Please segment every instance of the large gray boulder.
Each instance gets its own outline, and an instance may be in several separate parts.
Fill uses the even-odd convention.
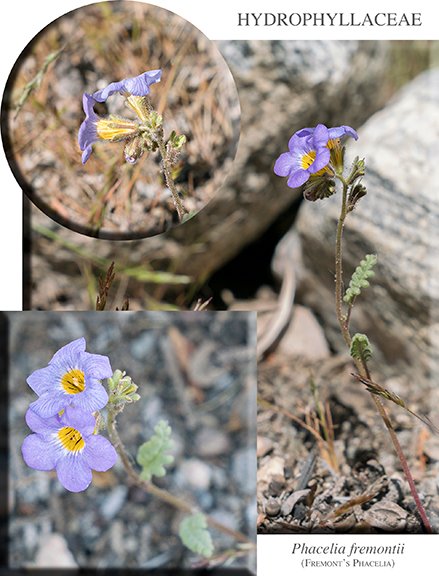
[[[241,135],[237,156],[226,181],[214,198],[195,218],[163,235],[141,241],[117,242],[87,238],[59,226],[35,210],[33,222],[50,227],[64,241],[73,243],[87,252],[116,261],[116,266],[143,265],[190,275],[198,285],[240,252],[242,248],[258,238],[301,193],[287,188],[284,181],[273,175],[273,165],[277,156],[286,149],[288,139],[295,130],[318,121],[333,124],[343,122],[358,126],[383,104],[386,97],[385,80],[388,70],[388,43],[340,41],[333,42],[315,41],[232,41],[219,43],[219,47],[230,66],[238,87],[242,112]],[[34,258],[33,273],[34,288],[32,308],[89,308],[86,290],[71,277],[78,273],[71,252],[36,234],[33,243]],[[141,296],[145,289],[131,280],[129,296],[133,307],[147,307],[147,302]],[[47,281],[51,274],[57,274],[56,286],[47,287]]]
[[[410,376],[414,385],[429,388],[438,369],[439,295],[439,70],[430,70],[421,75],[400,91],[386,107],[371,117],[359,131],[359,141],[349,143],[347,153],[348,161],[357,155],[366,159],[366,175],[364,179],[368,192],[348,219],[345,229],[345,280],[346,284],[354,268],[366,253],[376,253],[379,257],[375,277],[356,302],[352,319],[353,330],[367,333],[375,349],[379,370],[385,373],[397,372]],[[305,202],[300,210],[298,228],[302,241],[305,269],[299,292],[300,298],[317,312],[327,327],[327,334],[334,349],[342,349],[344,345],[336,323],[334,309],[334,258],[335,228],[340,206],[340,193],[330,199],[315,203]]]

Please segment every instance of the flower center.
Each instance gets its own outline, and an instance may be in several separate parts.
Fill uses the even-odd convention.
[[[308,169],[313,163],[315,159],[316,155],[316,151],[315,150],[311,150],[309,151],[304,153],[301,159],[301,165],[304,170]]]
[[[84,372],[78,369],[73,369],[68,372],[64,374],[61,380],[61,384],[64,390],[69,394],[77,394],[85,390],[85,383]]]
[[[126,139],[127,138],[136,134],[138,130],[138,126],[135,122],[113,115],[107,118],[100,118],[95,122],[97,135],[100,139],[114,142]]]
[[[85,446],[85,442],[80,432],[74,428],[70,427],[62,427],[58,432],[58,437],[63,447],[67,450],[71,452],[77,452],[82,450]]]

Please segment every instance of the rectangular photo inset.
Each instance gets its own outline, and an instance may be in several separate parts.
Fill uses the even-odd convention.
[[[103,312],[89,313],[20,312],[3,314],[9,369],[9,568],[62,568],[187,569],[212,567],[241,569],[243,574],[254,570],[256,510],[255,488],[256,468],[255,424],[256,388],[255,314],[248,313],[225,313]]]

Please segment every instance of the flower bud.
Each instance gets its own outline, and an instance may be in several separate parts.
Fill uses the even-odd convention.
[[[186,136],[184,134],[180,135],[179,135],[174,131],[172,131],[168,141],[169,145],[178,150],[181,149],[186,142],[187,140]]]
[[[347,211],[350,212],[354,209],[358,201],[367,194],[367,188],[359,182],[354,185],[351,189],[349,193],[347,204]]]
[[[129,140],[125,146],[124,151],[125,161],[131,164],[135,164],[139,158],[143,155],[144,150],[143,141],[142,137],[138,136]]]
[[[113,377],[108,379],[108,383],[111,394],[110,395],[110,402],[121,407],[125,404],[135,402],[139,400],[140,396],[137,392],[138,387],[126,373],[119,370],[115,370]]]
[[[348,186],[355,183],[355,181],[364,176],[365,172],[365,160],[358,157],[356,157],[352,165],[350,174],[347,179]]]

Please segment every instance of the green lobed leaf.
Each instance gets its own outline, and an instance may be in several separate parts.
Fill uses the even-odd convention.
[[[193,552],[194,552],[209,559],[213,554],[214,548],[211,536],[208,530],[206,518],[203,514],[199,512],[185,518],[180,524],[179,531],[179,535],[184,545]]]
[[[369,278],[373,277],[375,273],[374,274],[373,268],[377,261],[377,256],[374,254],[369,254],[362,260],[355,270],[353,274],[343,300],[350,305],[356,297],[360,294],[362,289],[369,286]]]
[[[166,466],[168,466],[174,461],[174,457],[167,453],[173,449],[173,442],[171,438],[172,430],[166,421],[161,421],[154,427],[154,435],[146,442],[139,447],[137,454],[137,461],[142,468],[140,476],[144,481],[150,481],[152,476],[163,477],[166,473]]]
[[[355,359],[367,361],[371,358],[372,354],[372,349],[368,337],[364,334],[356,333],[352,338],[350,349],[350,355]]]

